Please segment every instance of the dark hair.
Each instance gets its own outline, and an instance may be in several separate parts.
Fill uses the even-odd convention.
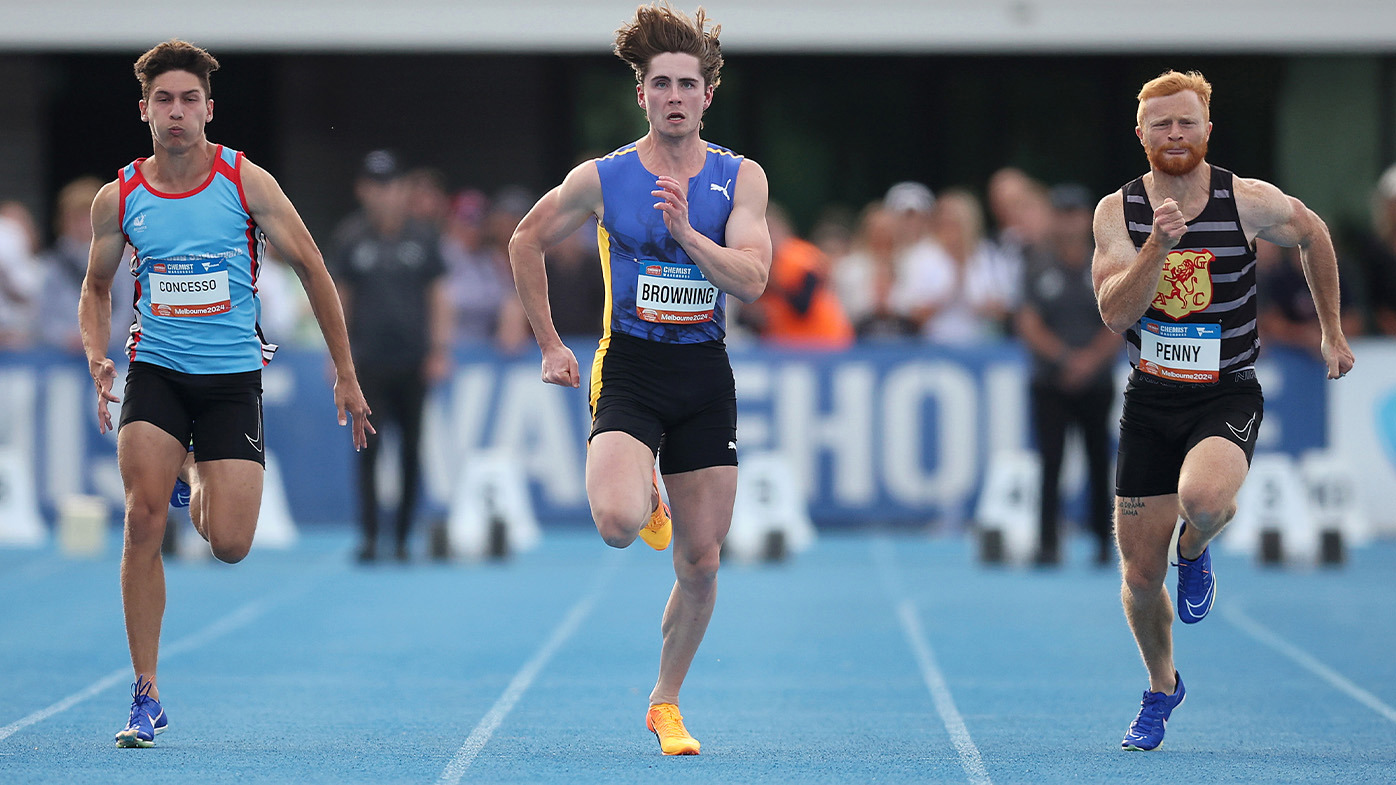
[[[189,72],[198,78],[207,98],[211,97],[210,73],[219,68],[219,63],[209,52],[188,42],[178,39],[171,39],[154,47],[139,57],[134,65],[135,74],[141,85],[143,99],[148,99],[152,82],[159,76],[167,72],[177,70]]]
[[[693,18],[673,9],[666,1],[637,8],[634,18],[616,31],[614,53],[633,68],[638,82],[642,82],[652,59],[659,54],[680,53],[692,55],[698,59],[705,86],[717,86],[720,82],[720,71],[723,61],[718,38],[722,25],[712,25],[711,30],[705,30],[709,23],[703,8],[699,6]]]

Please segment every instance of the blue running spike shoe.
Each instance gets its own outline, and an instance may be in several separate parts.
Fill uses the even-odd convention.
[[[1177,594],[1177,612],[1182,623],[1192,624],[1202,620],[1209,612],[1216,598],[1216,582],[1212,569],[1209,549],[1205,549],[1195,560],[1187,560],[1181,556],[1181,546],[1178,546],[1178,560],[1175,564],[1178,573]],[[1185,522],[1182,531],[1186,530]]]
[[[191,502],[191,487],[186,481],[177,476],[173,488],[170,500],[170,506],[177,508],[188,508]],[[193,453],[193,445],[189,443],[186,447],[187,452]]]
[[[132,706],[127,726],[115,735],[116,746],[122,748],[147,748],[155,746],[154,737],[166,730],[168,724],[166,715],[160,702],[148,695],[153,683],[139,676],[137,682],[132,685]]]
[[[1132,751],[1149,751],[1159,748],[1163,741],[1167,722],[1173,710],[1183,703],[1186,691],[1180,676],[1175,670],[1176,687],[1173,694],[1144,691],[1140,711],[1136,718],[1131,724],[1122,742],[1122,749]]]
[[[175,481],[172,493],[170,499],[170,506],[177,508],[188,508],[191,502],[191,488],[189,484],[182,479],[177,477]]]

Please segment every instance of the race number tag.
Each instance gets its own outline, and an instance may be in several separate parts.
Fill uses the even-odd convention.
[[[224,313],[231,310],[229,279],[225,259],[205,259],[194,261],[157,261],[152,263],[149,274],[151,311],[154,315],[166,317],[198,317]]]
[[[1193,383],[1218,382],[1221,339],[1221,326],[1216,324],[1168,324],[1144,318],[1140,322],[1140,347],[1139,370],[1163,379]]]
[[[642,260],[636,287],[636,308],[639,318],[648,322],[666,324],[694,324],[713,320],[718,289],[706,280],[697,266]]]

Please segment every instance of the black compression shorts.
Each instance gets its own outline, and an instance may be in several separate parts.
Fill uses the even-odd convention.
[[[1137,370],[1132,372],[1125,393],[1116,471],[1116,495],[1120,497],[1145,497],[1177,493],[1179,476],[1184,459],[1192,448],[1208,437],[1217,436],[1237,444],[1245,452],[1248,463],[1253,455],[1264,408],[1263,393],[1253,370],[1248,369],[1223,376],[1218,383],[1203,386],[1159,381]]]
[[[149,363],[133,362],[128,369],[119,426],[138,421],[148,422],[170,434],[183,445],[192,445],[196,461],[243,459],[265,465],[262,402],[261,370],[228,374],[186,374]]]
[[[593,379],[592,436],[609,431],[621,431],[637,438],[659,456],[661,473],[671,474],[724,465],[737,465],[735,381],[724,343],[717,341],[689,344],[668,344],[612,333],[608,347],[599,351],[599,374]]]

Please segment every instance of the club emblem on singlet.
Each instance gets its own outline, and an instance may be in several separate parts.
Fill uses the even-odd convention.
[[[1216,257],[1206,249],[1198,251],[1172,251],[1167,255],[1157,292],[1151,306],[1176,320],[1206,309],[1212,301],[1213,291],[1210,268]]]

